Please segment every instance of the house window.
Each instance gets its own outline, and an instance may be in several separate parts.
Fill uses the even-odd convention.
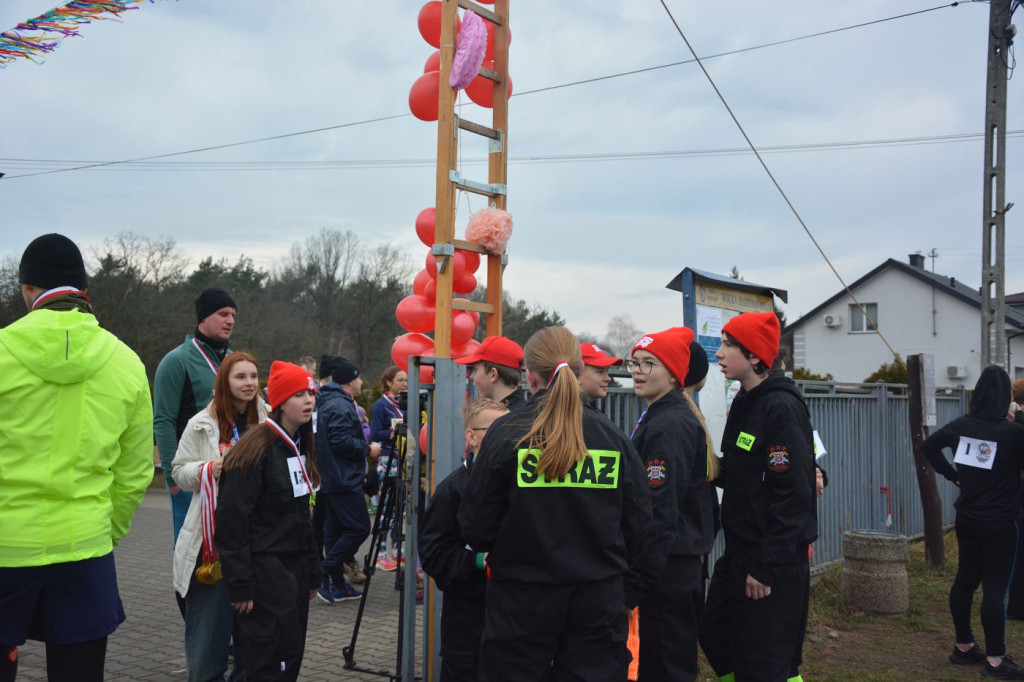
[[[852,303],[849,307],[850,331],[854,333],[873,332],[877,332],[877,327],[870,321],[865,316],[860,307]],[[878,320],[877,303],[863,303],[862,305],[868,316],[875,322]]]

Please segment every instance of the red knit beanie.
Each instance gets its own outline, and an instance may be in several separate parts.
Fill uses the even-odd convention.
[[[675,327],[656,333],[646,335],[637,340],[632,349],[631,356],[638,350],[645,350],[656,356],[668,369],[681,388],[689,369],[690,345],[694,338],[693,331],[685,327]]]
[[[759,313],[743,313],[732,318],[723,326],[722,331],[727,333],[759,359],[767,370],[771,368],[778,354],[781,333],[778,318],[774,312],[761,312]]]
[[[269,401],[272,410],[276,410],[281,404],[297,393],[306,390],[316,393],[316,384],[311,375],[301,367],[291,363],[280,361],[274,361],[271,366],[267,387]]]

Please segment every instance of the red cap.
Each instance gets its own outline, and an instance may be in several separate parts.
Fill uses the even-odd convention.
[[[623,364],[623,360],[609,355],[595,343],[584,343],[580,345],[582,360],[583,364],[598,367],[603,367],[618,366]]]
[[[685,327],[676,327],[660,332],[646,335],[637,340],[632,349],[631,356],[638,350],[646,350],[662,361],[681,387],[685,385],[685,379],[689,369],[690,345],[694,338],[693,331]]]
[[[316,393],[316,384],[312,376],[303,368],[291,363],[280,361],[274,361],[271,366],[267,387],[268,397],[272,411],[276,410],[281,404],[297,393],[306,390]]]
[[[485,338],[478,348],[470,355],[455,360],[456,364],[466,365],[482,361],[515,369],[521,369],[525,352],[517,343],[505,337],[497,336],[491,336]]]
[[[778,318],[774,312],[762,312],[758,313],[743,313],[732,318],[722,328],[723,333],[727,333],[744,347],[761,360],[765,367],[770,369],[778,354],[781,332]]]

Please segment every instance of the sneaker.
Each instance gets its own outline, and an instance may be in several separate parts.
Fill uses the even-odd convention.
[[[350,562],[346,562],[343,566],[343,572],[348,583],[355,585],[361,585],[367,580],[360,564],[354,560]]]
[[[1024,668],[1014,662],[1008,657],[1003,657],[1001,664],[997,666],[993,666],[986,661],[985,665],[980,672],[982,676],[991,678],[1017,680],[1024,680]]]
[[[332,589],[326,586],[322,586],[317,592],[317,597],[325,603],[329,604],[333,604],[335,600]]]
[[[386,554],[382,554],[377,558],[376,567],[380,570],[387,572],[391,572],[397,569],[398,565],[395,559]]]
[[[361,598],[362,592],[344,582],[340,587],[336,585],[332,587],[330,592],[334,602],[336,602],[352,600]]]
[[[972,647],[966,651],[962,651],[955,645],[949,657],[950,662],[960,665],[982,664],[987,662],[987,658],[984,652],[982,652],[975,642]]]

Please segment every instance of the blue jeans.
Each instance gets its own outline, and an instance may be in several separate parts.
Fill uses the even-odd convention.
[[[229,681],[244,680],[245,676],[235,612],[230,602],[227,581],[223,579],[212,585],[199,583],[193,573],[185,600],[185,650],[188,672],[188,682],[222,682],[226,671],[230,643],[233,635],[235,641],[234,664]]]
[[[182,527],[193,496],[191,491],[180,490],[176,495],[170,493],[168,488],[171,506],[173,523],[173,541],[175,544]]]

